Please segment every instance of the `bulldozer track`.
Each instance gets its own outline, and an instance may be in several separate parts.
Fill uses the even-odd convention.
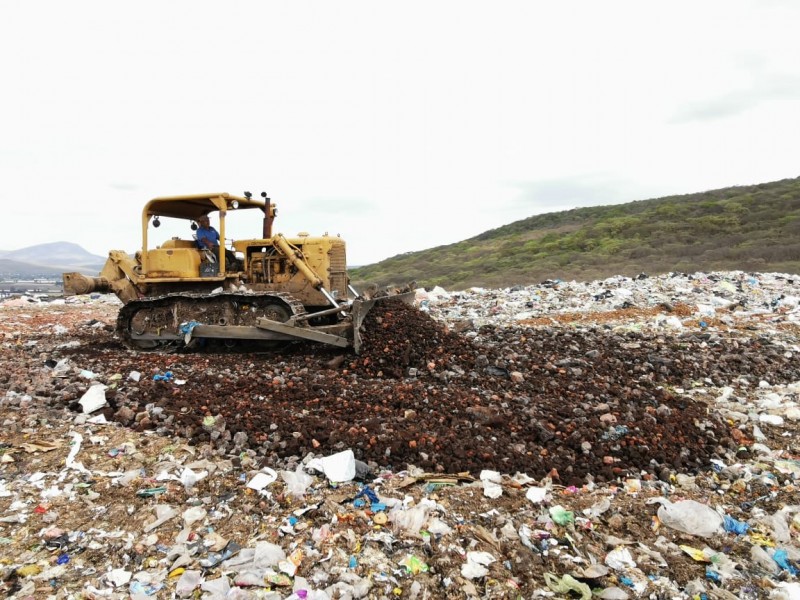
[[[211,295],[184,292],[134,300],[123,306],[117,318],[116,333],[124,345],[131,349],[143,351],[175,351],[185,346],[185,332],[181,330],[194,324],[237,325],[253,326],[258,318],[265,317],[282,323],[306,312],[302,304],[289,294],[280,292],[255,293],[224,292]]]

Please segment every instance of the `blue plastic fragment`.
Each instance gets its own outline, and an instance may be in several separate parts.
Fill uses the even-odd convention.
[[[163,374],[157,374],[153,376],[153,380],[156,381],[164,381],[168,382],[172,380],[174,374],[170,371],[168,371]]]
[[[722,580],[720,574],[709,566],[706,566],[706,577],[715,583],[720,584]]]
[[[367,504],[365,500],[360,498],[356,498],[353,502],[354,507],[361,508],[359,507],[363,507]]]
[[[380,501],[376,493],[368,486],[364,486],[358,493],[355,498],[359,498],[364,495],[371,503],[376,503]]]
[[[780,568],[788,572],[792,575],[797,575],[800,571],[793,565],[789,562],[786,550],[782,549],[777,549],[774,553],[772,557],[774,561],[778,564]]]
[[[201,324],[198,322],[193,320],[189,322],[182,323],[179,328],[180,332],[186,335],[191,333],[194,328]]]
[[[373,512],[385,511],[386,509],[386,504],[381,502],[373,502],[370,507]]]
[[[351,555],[349,559],[349,568],[354,569],[357,567],[357,560],[355,556]]]
[[[749,524],[738,520],[727,515],[724,515],[724,527],[725,531],[733,533],[740,535],[745,534],[750,528]]]
[[[620,582],[629,587],[634,588],[634,583],[633,581],[630,577],[622,576],[619,579]]]
[[[129,589],[132,594],[144,594],[150,596],[154,595],[164,587],[164,584],[160,583],[145,583],[135,580],[131,582]]]
[[[70,558],[68,554],[60,554],[57,560],[57,564],[59,565],[63,565],[69,562]]]

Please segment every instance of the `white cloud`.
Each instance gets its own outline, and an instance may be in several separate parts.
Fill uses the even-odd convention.
[[[795,134],[800,128],[800,41],[793,31],[800,9],[794,2],[725,1],[656,3],[536,2],[306,2],[140,2],[132,6],[82,1],[6,4],[0,24],[0,51],[6,60],[0,120],[0,194],[8,219],[0,249],[13,249],[54,240],[73,241],[100,255],[112,248],[136,249],[141,206],[154,196],[219,191],[267,190],[280,208],[276,230],[339,233],[348,240],[351,263],[366,264],[399,253],[454,242],[535,213],[796,177]]]

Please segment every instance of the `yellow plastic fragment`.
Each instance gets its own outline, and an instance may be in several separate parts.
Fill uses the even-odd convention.
[[[169,572],[169,577],[172,578],[177,577],[181,575],[185,572],[185,568],[183,567],[179,567]]]
[[[705,554],[702,550],[697,549],[687,545],[679,545],[680,549],[687,554],[694,560],[700,562],[711,562],[709,558]]]
[[[35,575],[37,575],[42,572],[42,567],[35,564],[31,564],[18,568],[16,572],[18,576],[25,577],[29,577]]]
[[[748,537],[752,543],[762,546],[771,547],[775,547],[776,543],[761,533],[751,532]]]
[[[392,592],[394,595],[399,597],[401,596],[403,592],[402,588],[396,587],[395,587]]]

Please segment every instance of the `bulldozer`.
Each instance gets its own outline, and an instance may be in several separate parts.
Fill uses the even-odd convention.
[[[289,341],[315,342],[360,351],[363,319],[376,302],[391,295],[412,304],[414,292],[398,290],[361,295],[350,285],[346,264],[346,243],[338,236],[311,236],[304,232],[293,238],[271,232],[278,208],[263,191],[260,199],[245,191],[242,196],[220,193],[159,197],[146,202],[141,214],[142,246],[133,256],[121,250],[110,250],[106,263],[96,278],[73,272],[63,274],[64,296],[113,292],[122,302],[115,329],[120,340],[131,349],[171,351],[216,340],[228,348],[247,341],[274,345]],[[150,249],[149,240],[164,219],[185,226],[192,232],[198,231],[198,221],[211,215],[219,218],[218,247],[215,252],[199,243],[195,232],[176,236]],[[226,218],[243,211],[262,217],[260,237],[234,241],[226,238]]]

